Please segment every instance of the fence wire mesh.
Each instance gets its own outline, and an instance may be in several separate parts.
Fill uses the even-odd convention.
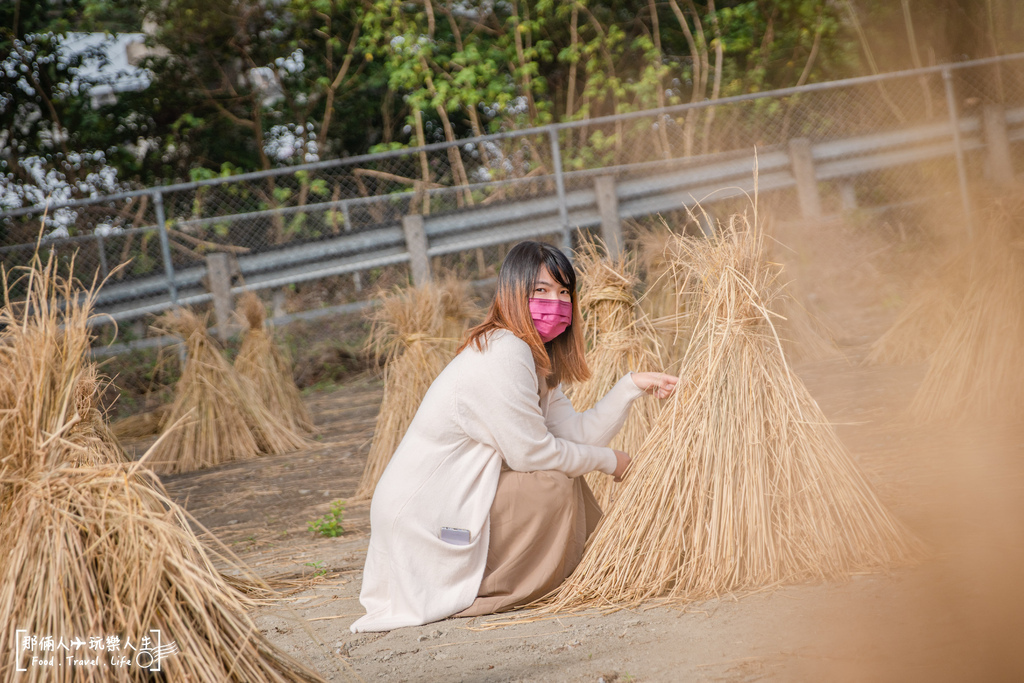
[[[41,234],[43,247],[84,280],[109,277],[98,307],[124,320],[160,311],[176,302],[206,305],[206,256],[227,251],[237,260],[234,284],[255,289],[287,289],[290,310],[312,309],[370,297],[375,289],[410,280],[407,252],[402,217],[422,214],[434,269],[475,281],[493,277],[508,246],[526,236],[563,244],[567,230],[593,228],[599,220],[594,189],[595,176],[613,176],[623,218],[640,220],[663,213],[674,223],[690,222],[683,206],[697,203],[714,218],[742,208],[752,187],[755,152],[762,203],[783,219],[807,217],[806,199],[798,194],[794,158],[801,143],[809,149],[821,214],[883,215],[882,220],[911,230],[915,207],[958,196],[961,174],[972,181],[994,177],[993,122],[998,119],[1011,169],[1024,166],[1024,59],[1013,58],[798,88],[655,112],[643,112],[240,176],[136,191],[62,207],[0,214],[0,255],[7,270],[27,263]],[[959,149],[952,128],[959,122]]]

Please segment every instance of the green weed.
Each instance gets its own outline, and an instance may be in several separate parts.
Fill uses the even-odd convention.
[[[328,570],[323,567],[323,561],[318,561],[316,562],[305,562],[304,565],[314,568],[313,576],[325,576]]]
[[[328,537],[336,537],[345,533],[345,531],[342,525],[345,505],[345,501],[337,500],[332,503],[329,512],[322,517],[308,522],[308,527],[310,531]]]

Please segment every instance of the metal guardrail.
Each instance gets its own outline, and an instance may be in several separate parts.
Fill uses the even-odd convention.
[[[362,233],[311,244],[304,244],[236,259],[245,283],[232,288],[233,293],[271,288],[408,261],[401,227],[396,221]],[[702,164],[688,164],[682,169],[633,177],[615,184],[620,218],[634,218],[727,199],[754,191],[754,153],[744,157]],[[428,257],[550,234],[559,217],[560,202],[557,195],[493,207],[471,208],[449,214],[423,217],[429,244]],[[833,180],[952,155],[952,137],[947,126],[934,125],[823,143],[811,147],[818,180]],[[99,293],[98,308],[115,320],[128,320],[172,307],[163,277],[155,277],[107,287]],[[761,193],[795,187],[796,181],[789,169],[790,160],[787,152],[778,150],[757,155],[758,189]],[[601,221],[593,187],[567,192],[564,198],[568,223],[576,229],[597,227]],[[179,306],[208,302],[212,296],[200,285],[206,268],[197,267],[176,273]],[[984,148],[977,117],[960,121],[961,143],[966,152]],[[1024,108],[1009,111],[1006,118],[1018,124],[1009,130],[1010,140],[1024,140]],[[129,297],[134,301],[121,309],[115,304]],[[151,295],[140,305],[142,295]]]
[[[940,160],[954,160],[968,223],[970,219],[966,164],[987,146],[984,117],[960,115],[953,74],[960,74],[960,88],[970,88],[976,71],[995,65],[1004,71],[1024,65],[1024,54],[784,89],[505,133],[222,178],[143,189],[41,207],[26,207],[0,213],[0,222],[60,210],[126,211],[144,198],[152,222],[105,234],[98,232],[44,243],[50,248],[96,244],[100,274],[111,271],[106,243],[157,235],[163,272],[110,283],[100,293],[97,310],[118,321],[134,319],[179,305],[200,304],[213,298],[202,283],[207,271],[201,260],[172,258],[172,247],[182,252],[179,236],[219,248],[211,229],[317,217],[332,224],[334,233],[277,244],[255,243],[254,247],[221,246],[235,251],[242,281],[232,292],[273,288],[410,261],[401,215],[426,212],[436,204],[442,211],[422,216],[428,256],[437,256],[561,232],[568,242],[573,231],[602,223],[593,177],[613,175],[619,218],[632,218],[735,197],[754,190],[754,146],[691,154],[701,135],[706,148],[714,142],[713,132],[721,128],[723,141],[766,138],[764,129],[745,132],[744,123],[760,121],[757,106],[779,104],[785,115],[771,114],[773,137],[757,146],[758,190],[763,193],[791,190],[808,191],[788,142],[807,135],[812,182],[841,182]],[[308,192],[298,204],[233,211],[231,190],[276,177],[280,183],[327,171],[350,174],[327,176],[338,188],[356,183],[363,195],[309,202]],[[512,177],[471,182],[466,169],[458,183],[452,151],[468,166],[474,156],[494,155]],[[615,159],[628,158],[628,163],[593,162],[590,168],[564,170],[564,151],[573,149],[576,161],[603,139],[615,141]],[[1024,141],[1024,74],[1009,108],[1000,112],[1007,142]],[[403,177],[382,164],[424,161],[434,152],[448,153],[449,166],[435,156],[437,170],[419,180],[408,170]],[[184,205],[193,213],[214,190],[226,192],[211,215],[189,215],[168,220],[164,198],[174,196],[177,214]],[[917,105],[896,100],[900,92],[921,87],[927,112]],[[35,245],[0,246],[5,261]],[[647,153],[658,133],[671,144],[658,155]],[[834,112],[859,105],[857,121],[847,121]],[[479,162],[474,175],[492,175],[498,164]],[[360,178],[389,178],[369,193]],[[705,115],[704,134],[690,126],[690,116]],[[432,180],[448,168],[449,186]],[[796,135],[791,132],[796,117],[802,121]],[[625,124],[636,124],[636,132],[624,131]],[[588,133],[587,144],[573,142]]]

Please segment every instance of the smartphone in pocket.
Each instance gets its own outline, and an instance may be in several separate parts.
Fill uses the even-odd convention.
[[[442,526],[440,533],[440,539],[445,542],[454,545],[462,546],[469,545],[471,540],[471,536],[469,530],[465,529]]]

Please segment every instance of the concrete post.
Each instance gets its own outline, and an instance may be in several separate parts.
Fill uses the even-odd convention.
[[[983,114],[984,132],[990,180],[1000,185],[1008,185],[1014,183],[1014,171],[1006,125],[1005,111],[1002,105],[996,104],[989,104],[984,107]]]
[[[843,211],[852,211],[857,209],[858,205],[854,183],[848,179],[844,179],[839,184],[839,194]]]
[[[94,233],[97,245],[97,249],[100,266],[100,272],[101,278],[105,279],[109,275],[109,271],[105,248],[105,244],[102,235]]]
[[[344,227],[345,232],[352,232],[352,224],[348,200],[341,203],[343,215]],[[358,271],[352,273],[352,278],[355,291],[359,293],[362,289],[361,275]]]
[[[794,138],[789,141],[789,153],[793,175],[796,181],[798,197],[803,217],[809,219],[821,217],[823,213],[815,173],[810,140],[806,138]]]
[[[609,175],[595,177],[594,184],[597,205],[601,222],[601,229],[602,237],[605,243],[609,258],[616,259],[622,254],[624,246],[614,176]]]
[[[414,286],[419,286],[429,283],[431,279],[431,272],[430,263],[427,252],[428,243],[424,228],[424,223],[422,215],[408,215],[402,217],[402,225],[410,258],[410,263]]]
[[[227,343],[228,333],[233,306],[231,292],[231,273],[228,253],[211,253],[206,256],[207,270],[207,288],[213,296],[218,339],[223,343]]]
[[[287,293],[284,287],[272,289],[272,313],[275,318],[286,314],[285,306]]]
[[[487,266],[483,248],[477,248],[475,253],[477,262],[478,274],[481,279],[485,278],[487,273]]]

